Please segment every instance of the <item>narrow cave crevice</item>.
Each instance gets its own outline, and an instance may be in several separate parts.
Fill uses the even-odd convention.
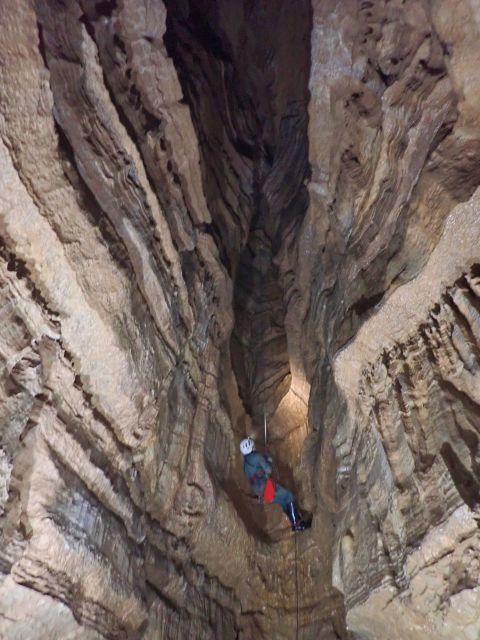
[[[290,359],[285,317],[292,290],[292,257],[296,236],[308,205],[306,183],[310,174],[307,139],[310,61],[311,5],[305,0],[294,4],[281,0],[269,3],[201,2],[194,0],[188,3],[167,2],[167,29],[163,40],[175,65],[200,143],[204,191],[212,218],[212,228],[222,231],[213,235],[225,267],[232,276],[234,327],[230,342],[231,363],[242,402],[255,430],[260,432],[264,411],[271,416],[290,386]]]
[[[230,380],[221,393],[237,438],[250,434],[256,435],[258,446],[263,451],[263,414],[271,418],[289,390],[292,378],[288,334],[285,322],[289,302],[295,298],[295,256],[296,238],[309,202],[306,186],[310,173],[308,154],[308,118],[310,62],[311,6],[306,0],[293,4],[285,0],[268,3],[233,3],[228,0],[202,2],[195,0],[182,4],[168,0],[164,43],[174,63],[199,141],[203,187],[212,221],[197,230],[212,235],[223,266],[232,279],[232,301],[233,329],[223,359],[224,379]],[[233,464],[229,475],[221,483],[250,534],[265,542],[275,542],[285,534],[284,517],[280,510],[260,508],[248,492],[240,465]],[[275,459],[275,479],[296,492],[294,469],[302,444],[296,447],[296,457],[291,455],[291,418],[279,419],[270,435],[269,448]],[[232,414],[231,389],[237,397]]]

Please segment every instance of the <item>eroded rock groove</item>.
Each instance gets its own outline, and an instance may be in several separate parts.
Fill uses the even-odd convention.
[[[480,630],[478,584],[480,568],[479,509],[480,208],[479,9],[473,0],[300,0],[239,1],[233,0],[3,0],[0,51],[0,632],[2,638],[168,639],[295,638],[297,629],[293,538],[282,513],[252,500],[237,451],[240,438],[253,433],[261,440],[264,410],[277,474],[314,516],[312,529],[297,539],[300,638],[367,640],[472,639]]]
[[[307,120],[311,17],[311,7],[307,2],[262,4],[250,3],[236,7],[229,3],[190,3],[188,10],[173,2],[167,4],[168,15],[165,41],[178,70],[182,85],[193,114],[203,159],[205,192],[213,220],[211,227],[234,283],[233,299],[235,322],[231,345],[231,358],[242,398],[249,415],[258,423],[265,412],[272,415],[289,386],[290,372],[285,317],[285,310],[295,292],[292,262],[296,247],[296,237],[308,204],[305,184],[309,175],[308,158]]]

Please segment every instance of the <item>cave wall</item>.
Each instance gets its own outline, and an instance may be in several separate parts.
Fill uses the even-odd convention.
[[[2,419],[2,636],[14,637],[27,629],[48,639],[58,626],[80,637],[158,637],[213,637],[293,636],[296,621],[294,605],[294,546],[280,513],[267,514],[249,497],[237,453],[239,430],[250,425],[227,354],[235,321],[232,303],[237,260],[247,241],[248,230],[230,246],[223,240],[238,233],[236,218],[216,230],[220,208],[207,202],[204,193],[212,197],[201,169],[197,134],[164,40],[167,11],[160,3],[24,2],[2,3],[2,219]],[[305,610],[305,624],[315,633],[324,628],[327,635],[344,626],[340,596],[331,588],[319,540],[305,540],[298,550],[312,562],[299,568],[302,586],[313,595]],[[256,177],[249,172],[245,188],[253,193]],[[285,145],[280,120],[273,138]],[[308,51],[308,30],[302,34],[304,51]],[[278,534],[273,548],[268,532]],[[245,163],[242,151],[233,161]],[[300,173],[305,172],[305,145]],[[312,589],[321,574],[320,589]]]
[[[307,207],[306,182],[309,174],[307,129],[308,85],[310,57],[311,8],[309,2],[237,3],[225,2],[190,2],[187,9],[177,2],[167,3],[168,15],[166,43],[178,70],[184,93],[191,109],[200,144],[205,190],[212,217],[211,229],[233,282],[233,308],[235,321],[228,355],[243,403],[256,428],[266,413],[270,418],[291,384],[289,337],[285,325],[285,312],[295,295],[294,277],[296,236]]]
[[[477,594],[480,548],[476,518],[478,506],[479,236],[479,82],[476,76],[480,14],[473,0],[305,1],[234,2],[228,1],[2,0],[0,51],[0,359],[0,636],[7,638],[279,638],[395,638],[469,638],[479,630]],[[242,473],[238,441],[249,433],[261,438],[265,411],[277,473],[314,515],[312,530],[294,540],[279,509],[262,507],[252,499]]]
[[[149,36],[146,24],[156,25],[150,39],[142,40],[156,59],[155,72],[163,75],[162,92],[149,107],[161,123],[147,141],[133,139],[126,116],[111,98],[100,63],[89,14],[76,3],[38,4],[3,2],[2,73],[2,283],[3,332],[2,443],[8,488],[2,515],[2,570],[17,584],[68,605],[80,624],[109,637],[154,636],[162,626],[166,637],[183,637],[192,632],[201,637],[235,637],[238,606],[236,596],[187,551],[186,536],[212,507],[213,493],[205,468],[203,444],[209,424],[215,431],[217,461],[228,462],[230,442],[223,432],[226,420],[219,409],[219,423],[208,418],[211,349],[210,336],[229,329],[217,309],[218,324],[195,316],[195,304],[204,315],[210,309],[205,297],[225,278],[215,258],[215,248],[204,233],[198,238],[204,269],[197,286],[187,290],[175,242],[179,241],[169,227],[165,212],[181,211],[200,223],[208,216],[200,185],[198,157],[187,108],[180,103],[181,95],[173,68],[162,50],[164,7],[125,7],[126,25]],[[23,622],[21,602],[26,591],[16,590],[18,618],[2,618],[2,636],[11,637]],[[141,156],[150,158],[153,172],[163,160],[162,189],[154,192],[154,180]],[[185,196],[174,179],[172,166],[182,165]],[[143,51],[141,46],[130,54],[138,59],[140,85]],[[165,514],[177,510],[179,531]],[[104,24],[108,7],[101,5],[98,20]],[[209,523],[222,518],[220,506]],[[147,94],[153,79],[143,77]],[[44,638],[52,636],[45,623]]]
[[[312,63],[309,137],[312,168],[310,203],[306,221],[321,249],[304,262],[304,274],[315,274],[306,314],[310,330],[304,342],[305,361],[311,370],[310,420],[315,431],[304,448],[304,460],[314,461],[316,489],[334,516],[336,531],[333,582],[345,595],[350,632],[362,638],[476,637],[478,626],[475,585],[478,552],[477,501],[478,410],[473,389],[478,358],[475,324],[478,305],[476,292],[478,213],[478,82],[469,69],[478,56],[478,9],[474,2],[317,3],[314,13]]]

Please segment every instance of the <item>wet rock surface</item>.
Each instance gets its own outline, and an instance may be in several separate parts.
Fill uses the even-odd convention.
[[[479,562],[480,288],[480,150],[479,9],[472,0],[337,1],[123,0],[3,0],[0,46],[0,637],[9,639],[236,638],[368,639],[477,638]],[[268,418],[268,448],[275,458],[275,478],[297,493],[302,507],[314,514],[312,529],[294,538],[279,507],[258,505],[243,476],[238,444],[245,435],[255,435],[263,451],[263,414]]]

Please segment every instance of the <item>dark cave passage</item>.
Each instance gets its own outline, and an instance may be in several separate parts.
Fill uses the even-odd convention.
[[[193,0],[187,3],[167,2],[167,29],[164,39],[169,54],[173,59],[200,143],[203,186],[213,221],[208,230],[214,237],[224,266],[232,278],[234,327],[224,358],[224,369],[232,369],[246,417],[232,426],[240,439],[249,433],[256,436],[258,447],[263,450],[263,412],[270,420],[291,384],[289,344],[285,323],[286,312],[295,290],[296,237],[308,204],[306,185],[309,173],[307,136],[310,62],[311,7],[307,1],[242,2]],[[276,539],[287,521],[278,507],[264,510],[253,503],[244,490],[241,468],[237,466],[233,479],[227,481],[226,488],[251,533]],[[295,491],[293,467],[298,459],[290,455],[288,443],[282,447],[284,439],[291,437],[291,419],[276,421],[275,442],[269,442],[269,451],[274,454],[276,480]],[[306,431],[299,429],[302,440]]]
[[[288,338],[285,326],[285,315],[295,287],[294,270],[296,234],[309,203],[305,184],[309,174],[307,138],[310,60],[311,8],[308,2],[293,3],[283,0],[272,2],[193,2],[167,2],[167,29],[164,40],[179,75],[186,100],[190,107],[201,148],[204,189],[212,217],[210,232],[214,237],[224,264],[233,279],[234,326],[230,346],[230,359],[245,410],[252,420],[254,433],[263,433],[263,412],[271,417],[290,386],[290,368]]]

